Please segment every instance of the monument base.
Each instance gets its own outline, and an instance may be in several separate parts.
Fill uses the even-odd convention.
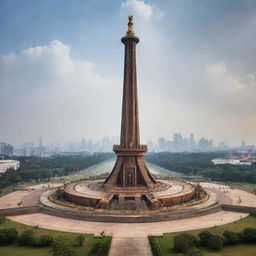
[[[100,209],[112,209],[119,210],[123,209],[128,210],[139,210],[158,209],[163,207],[167,207],[186,202],[192,199],[195,194],[195,185],[177,180],[159,180],[154,188],[138,187],[114,187],[110,190],[106,190],[102,180],[90,181],[92,180],[86,180],[68,184],[64,190],[64,195],[67,200],[74,203]]]

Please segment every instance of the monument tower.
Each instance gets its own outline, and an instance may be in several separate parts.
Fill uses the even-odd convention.
[[[136,68],[136,46],[140,39],[135,34],[133,28],[132,16],[129,16],[128,29],[125,36],[121,38],[121,42],[125,45],[124,72],[121,129],[120,144],[112,147],[117,156],[115,164],[112,171],[105,180],[82,180],[75,183],[71,183],[66,186],[64,190],[64,194],[67,201],[88,206],[97,209],[114,209],[123,210],[158,209],[162,207],[167,207],[189,201],[195,195],[195,186],[187,183],[175,180],[156,180],[152,175],[147,167],[144,159],[144,155],[147,151],[147,146],[140,143],[138,104]],[[104,211],[95,212],[89,214],[90,216],[95,215],[95,218],[100,215],[100,219],[110,221],[116,218],[122,221],[124,216],[120,217],[116,211],[113,216],[109,215],[104,216]],[[137,212],[135,218],[139,217]]]
[[[129,16],[128,29],[125,36],[121,38],[121,42],[124,44],[125,48],[124,71],[123,89],[122,112],[120,145],[114,145],[113,150],[117,156],[116,162],[112,171],[104,183],[105,189],[108,190],[112,190],[117,187],[126,189],[133,188],[153,188],[157,183],[154,177],[152,176],[147,167],[144,160],[144,155],[147,151],[147,145],[140,145],[139,120],[137,87],[136,66],[136,45],[139,41],[139,39],[135,34],[133,28],[133,16]]]

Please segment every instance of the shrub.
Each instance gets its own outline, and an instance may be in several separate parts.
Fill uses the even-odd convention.
[[[217,235],[212,235],[209,239],[207,245],[208,243],[208,247],[213,250],[220,250],[223,246],[223,238],[221,236]]]
[[[0,245],[12,244],[18,237],[18,233],[15,228],[11,228],[7,229],[4,229],[0,230]]]
[[[238,233],[231,231],[228,230],[224,231],[223,235],[226,239],[227,240],[227,244],[231,245],[238,244],[240,241],[240,237]]]
[[[62,200],[64,197],[64,190],[59,188],[58,188],[55,193],[55,195],[58,200]]]
[[[6,219],[6,217],[2,216],[0,216],[0,224],[4,223]]]
[[[193,249],[193,250],[185,254],[185,256],[203,256],[203,254],[200,250],[196,249]]]
[[[39,242],[40,246],[48,246],[52,244],[53,240],[53,238],[51,236],[47,235],[43,235],[39,238]]]
[[[204,231],[199,234],[200,240],[200,244],[203,246],[208,246],[208,243],[209,239],[213,234],[208,231]]]
[[[82,235],[79,235],[75,237],[74,240],[73,245],[79,247],[81,247],[82,246],[85,239],[86,238]]]
[[[62,236],[59,236],[53,240],[51,252],[53,256],[74,256],[75,254],[75,253],[71,248],[72,244],[70,240]]]
[[[27,230],[25,231],[19,236],[18,240],[18,244],[22,246],[26,246],[30,245],[34,246],[37,242],[36,240],[35,242],[35,239],[33,235],[34,235],[34,232],[31,230]]]
[[[256,228],[245,228],[242,233],[243,240],[246,242],[251,243],[256,243]]]
[[[183,233],[183,234],[178,235],[174,237],[174,249],[179,252],[185,253],[191,250],[197,246],[198,242],[196,237],[190,234]]]

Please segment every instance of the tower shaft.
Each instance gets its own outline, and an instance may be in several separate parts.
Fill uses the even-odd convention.
[[[123,90],[122,113],[121,133],[120,144],[125,148],[129,148],[129,146],[138,146],[140,143],[139,127],[138,106],[137,86],[136,67],[136,43],[138,42],[137,38],[122,38],[122,42],[124,43],[125,47],[124,73]]]
[[[129,16],[128,30],[125,36],[121,38],[121,40],[125,47],[124,71],[123,90],[122,113],[120,145],[114,145],[113,149],[117,156],[115,165],[111,173],[105,181],[105,188],[111,190],[116,187],[121,187],[125,188],[130,187],[142,187],[140,186],[151,188],[156,184],[156,181],[149,171],[144,160],[144,155],[147,151],[147,145],[140,145],[139,120],[137,87],[136,64],[136,45],[139,41],[139,38],[135,36],[133,29],[132,16]]]

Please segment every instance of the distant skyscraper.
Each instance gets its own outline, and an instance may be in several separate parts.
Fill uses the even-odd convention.
[[[185,137],[184,136],[182,143],[182,151],[188,151],[189,149],[189,139]]]
[[[201,138],[198,144],[198,149],[201,151],[211,151],[213,148],[213,141],[211,140],[205,139],[204,137],[202,138]]]
[[[167,140],[166,143],[166,150],[169,151],[173,151],[173,142],[171,140]]]
[[[158,143],[157,147],[158,151],[166,151],[166,140],[164,138],[160,138],[158,139]]]
[[[227,143],[225,142],[220,142],[218,148],[219,146],[219,150],[228,150],[229,147]]]
[[[177,152],[179,152],[183,151],[183,138],[181,134],[177,133],[176,132],[173,136],[173,150]]]
[[[39,148],[43,147],[43,144],[41,136],[39,139]]]
[[[13,155],[13,146],[9,144],[5,143],[0,143],[0,154],[5,155]]]
[[[154,143],[150,140],[148,140],[147,143],[148,151],[153,151],[154,149]]]
[[[195,150],[196,146],[195,139],[194,138],[194,134],[191,134],[189,140],[189,151],[193,151],[192,152]]]

